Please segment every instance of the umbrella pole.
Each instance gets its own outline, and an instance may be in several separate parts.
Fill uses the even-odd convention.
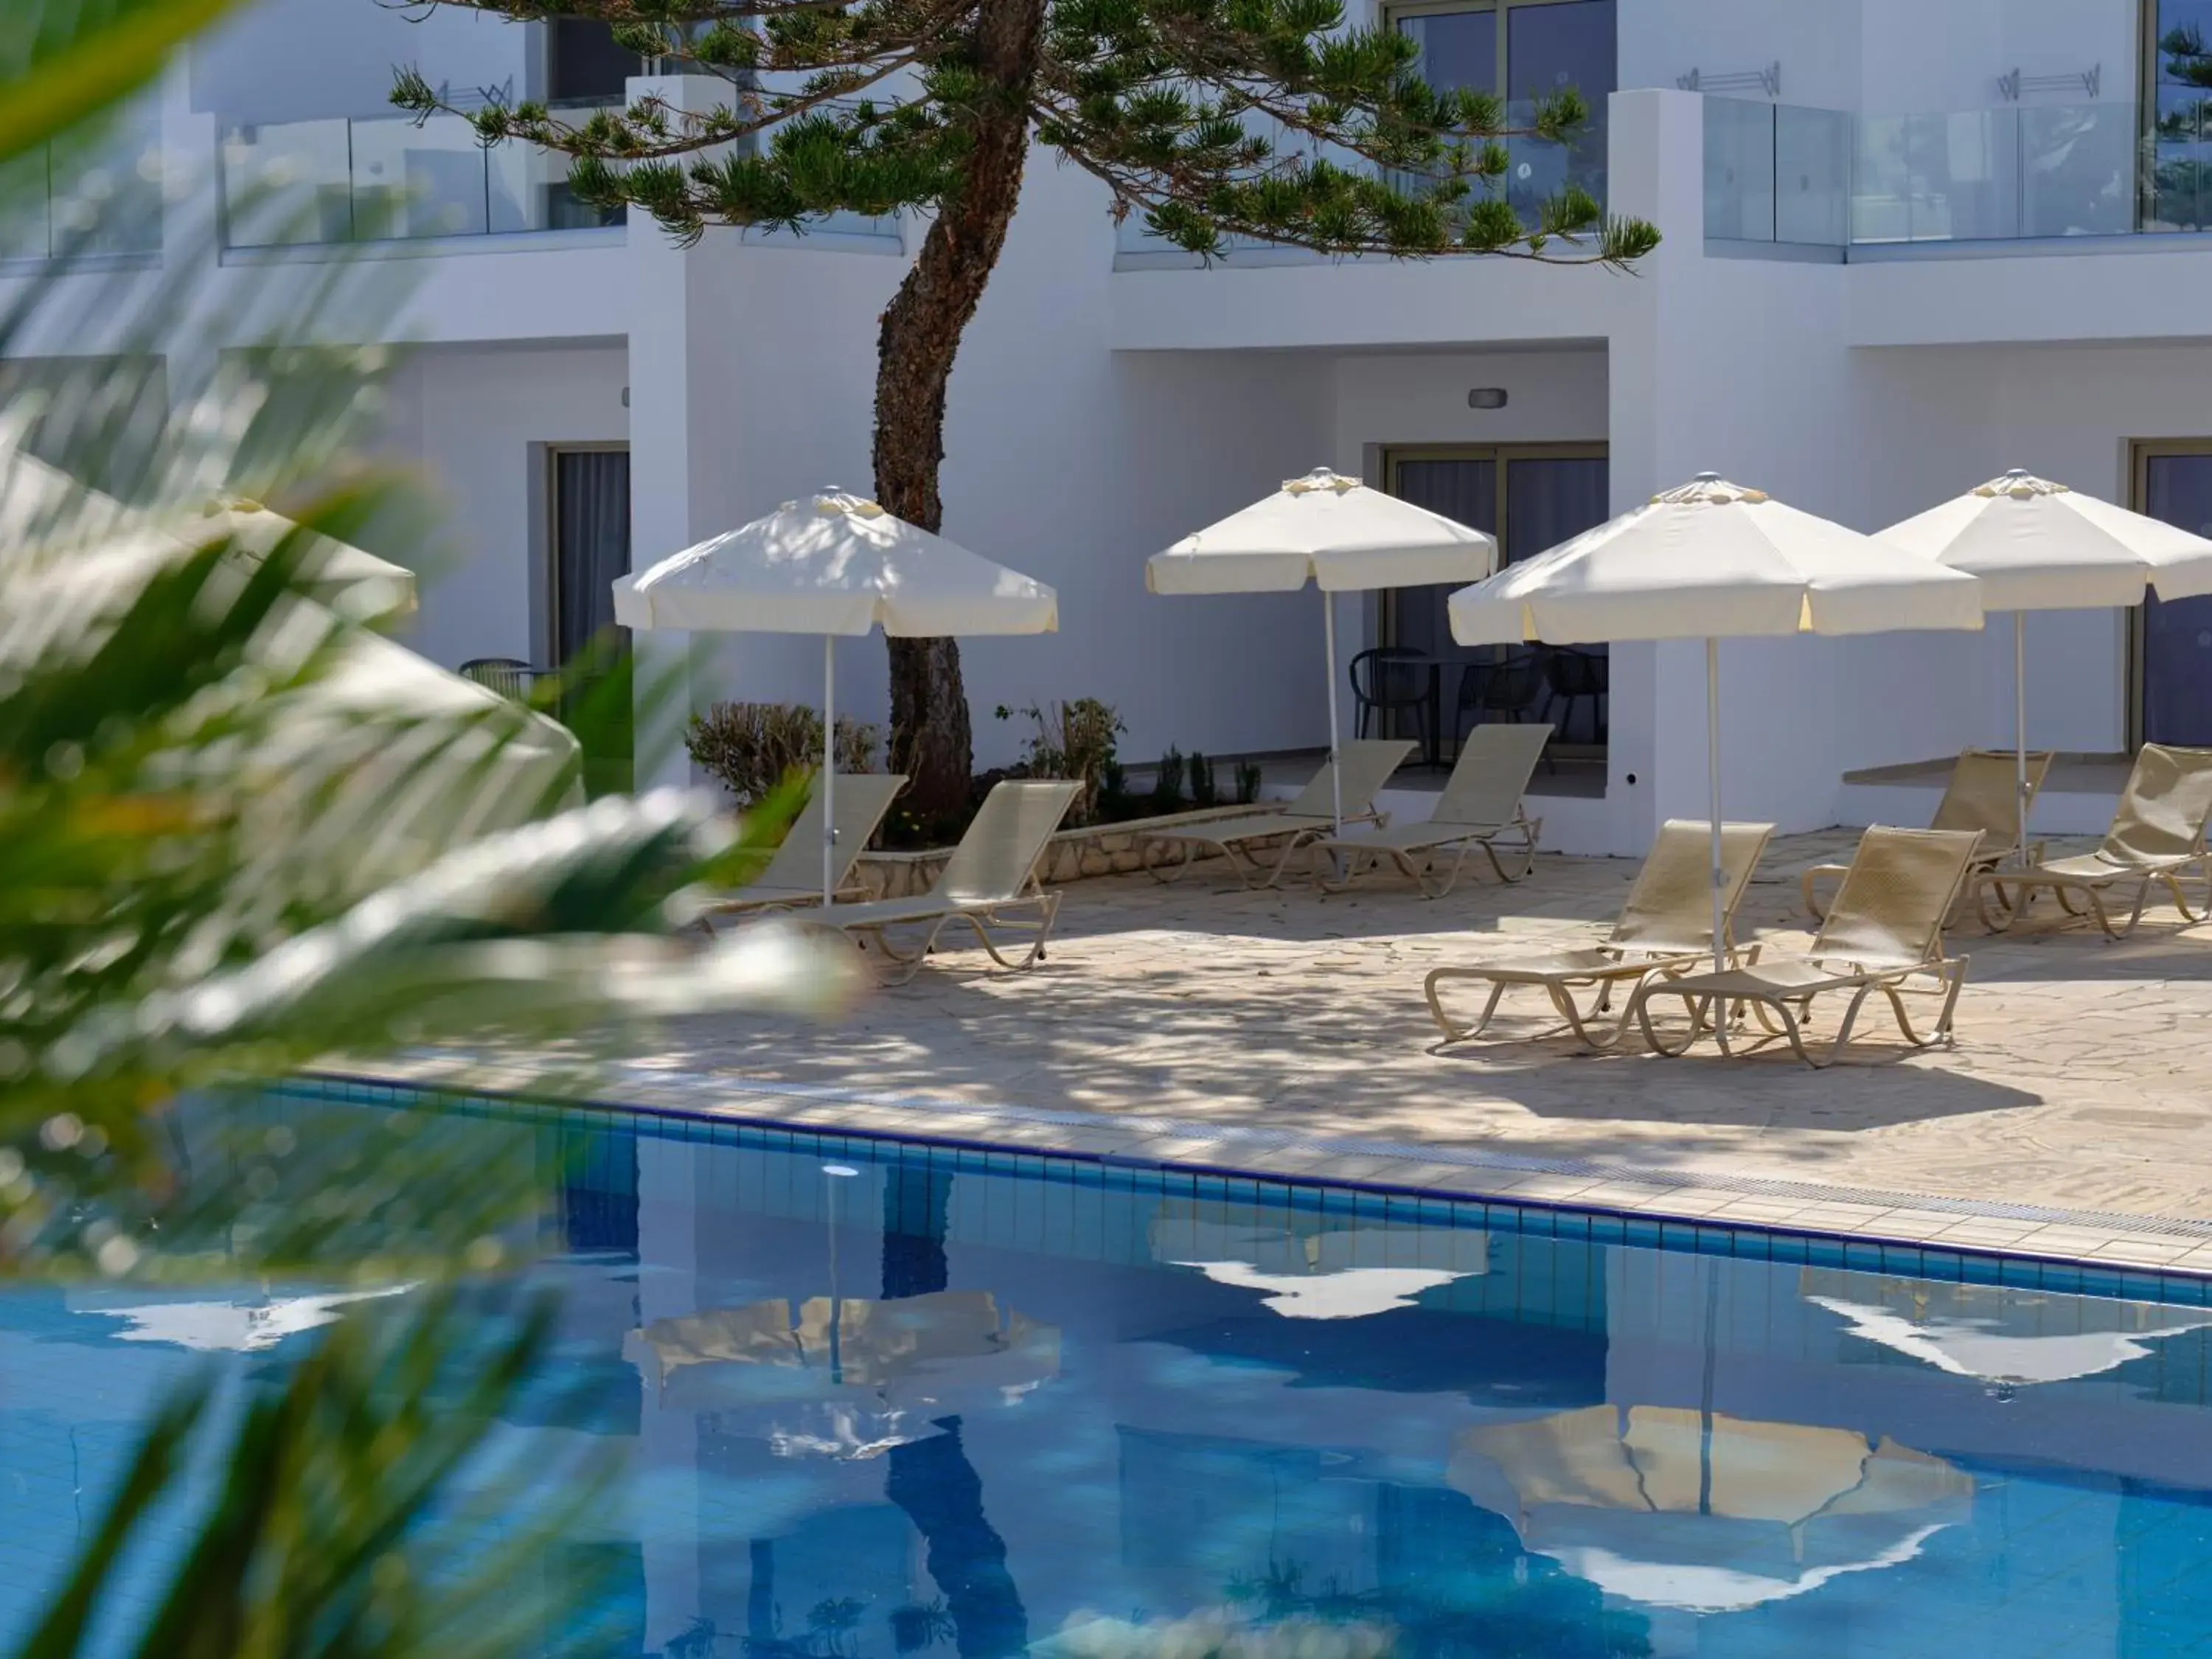
[[[2028,839],[2029,793],[2027,780],[2025,692],[2024,611],[2016,609],[2014,614],[2014,649],[2015,684],[2016,800],[2018,831],[2016,861],[2025,866]]]
[[[1329,730],[1329,751],[1334,830],[1340,835],[1343,826],[1338,701],[1334,678],[1336,654],[1334,615],[1334,595],[1323,589],[1325,653]]]
[[[834,679],[834,635],[824,635],[823,758],[822,787],[823,881],[822,903],[828,908],[833,901],[836,830],[834,806],[836,767]]]
[[[1707,702],[1709,797],[1711,841],[1711,873],[1712,951],[1715,972],[1725,971],[1723,847],[1722,821],[1717,638],[1710,636],[1705,641]]]

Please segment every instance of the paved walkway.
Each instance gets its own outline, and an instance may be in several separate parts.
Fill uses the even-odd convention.
[[[1511,944],[1589,940],[1615,910],[1635,871],[1631,861],[1545,857],[1525,884],[1471,883],[1433,903],[1393,882],[1347,896],[1240,891],[1199,874],[1172,888],[1135,876],[1069,887],[1050,963],[1026,975],[1007,975],[957,943],[909,985],[880,993],[835,1029],[725,1017],[686,1021],[625,1070],[643,1090],[658,1080],[728,1111],[1274,1171],[1604,1203],[1614,1206],[2212,1270],[2211,927],[2183,929],[2167,908],[2120,945],[2049,920],[1996,938],[1969,923],[1953,941],[1974,959],[1954,1050],[1912,1054],[1870,1046],[1858,1064],[1814,1073],[1779,1048],[1747,1060],[1657,1059],[1640,1048],[1591,1057],[1553,1036],[1540,997],[1504,1030],[1525,1040],[1439,1046],[1419,990],[1426,969]],[[1847,834],[1779,841],[1746,902],[1744,920],[1779,950],[1806,942],[1796,872],[1849,850]],[[1864,1029],[1881,1038],[1889,1029],[1870,1007]]]

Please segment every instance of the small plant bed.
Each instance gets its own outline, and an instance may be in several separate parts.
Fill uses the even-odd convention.
[[[1136,836],[1142,830],[1235,813],[1258,799],[1261,767],[1249,761],[1219,762],[1171,747],[1152,769],[1149,787],[1135,787],[1115,749],[1125,727],[1112,706],[1088,697],[1047,706],[996,709],[1000,720],[1024,720],[1032,726],[1018,763],[974,777],[964,811],[924,817],[894,802],[857,874],[880,897],[925,890],[993,787],[1004,780],[1032,778],[1072,780],[1083,785],[1062,831],[1054,838],[1040,873],[1053,883],[1141,868]],[[693,762],[721,783],[741,809],[762,799],[786,777],[818,767],[822,744],[821,716],[805,705],[720,702],[692,719],[685,738]],[[847,774],[879,769],[880,728],[842,718],[837,722],[838,765]]]

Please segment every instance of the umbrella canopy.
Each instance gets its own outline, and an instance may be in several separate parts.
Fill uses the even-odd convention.
[[[2149,586],[2167,599],[2212,593],[2212,541],[2017,470],[1877,533],[1876,541],[1973,575],[1983,582],[1983,605],[1990,611],[2117,608],[2139,605]]]
[[[289,602],[248,647],[252,661],[279,678],[295,672],[319,647],[329,650],[323,674],[295,693],[292,716],[270,734],[253,760],[267,787],[256,800],[266,828],[256,839],[267,861],[342,873],[348,891],[361,894],[415,872],[457,845],[526,822],[550,806],[581,805],[578,740],[564,727],[305,599]],[[33,659],[62,636],[97,635],[104,622],[124,612],[197,532],[137,514],[102,520],[103,498],[92,507],[94,538],[40,549],[38,560],[10,573],[9,605],[0,611],[0,669]]]
[[[1059,1373],[1060,1330],[1010,1310],[1004,1316],[988,1291],[946,1291],[886,1300],[817,1297],[793,1306],[782,1298],[651,1322],[625,1338],[623,1355],[665,1393],[673,1377],[692,1367],[745,1367],[713,1402],[719,1417],[733,1421],[732,1406],[752,1405],[763,1415],[761,1431],[781,1449],[866,1459],[934,1431],[910,1431],[902,1419],[918,1408],[934,1417],[982,1401],[1016,1400]]]
[[[1526,1546],[1611,1592],[1656,1605],[1711,1611],[1735,1610],[1802,1594],[1841,1574],[1909,1560],[1932,1533],[1968,1518],[1975,1485],[1972,1476],[1945,1461],[1885,1439],[1875,1442],[1848,1430],[1743,1419],[1713,1412],[1642,1405],[1599,1407],[1468,1430],[1460,1437],[1449,1469],[1449,1483],[1513,1523]]]
[[[630,1334],[624,1345],[625,1356],[652,1373],[659,1387],[686,1366],[726,1364],[774,1367],[781,1375],[773,1387],[781,1398],[826,1389],[853,1389],[887,1398],[922,1392],[936,1404],[938,1389],[1022,1389],[1058,1375],[1059,1330],[1012,1310],[1003,1316],[988,1291],[945,1291],[887,1300],[815,1297],[793,1306],[782,1298],[653,1322]]]
[[[212,501],[204,511],[204,524],[164,522],[73,477],[22,448],[23,428],[0,424],[0,535],[11,541],[43,539],[47,532],[63,527],[90,542],[153,532],[193,543],[228,535],[238,553],[249,559],[264,556],[298,526],[258,503],[239,497]],[[366,622],[390,620],[414,612],[418,600],[413,572],[350,545],[319,535],[311,551],[305,590],[310,597],[351,621]]]
[[[413,572],[349,544],[319,537],[311,557],[310,595],[339,614],[361,622],[388,620],[414,613],[419,601]],[[299,526],[258,502],[240,498],[217,502],[206,509],[210,535],[228,533],[247,555],[264,554]]]
[[[1875,1342],[1943,1372],[2008,1388],[2066,1381],[2101,1374],[2149,1355],[2161,1340],[2212,1327],[2212,1315],[2153,1304],[2082,1297],[2057,1298],[2003,1286],[1893,1280],[1832,1270],[1810,1269],[1807,1275],[1807,1300],[1846,1320],[1850,1335]]]
[[[1480,1230],[1452,1230],[1436,1249],[1427,1234],[1416,1242],[1413,1229],[1354,1224],[1348,1218],[1311,1212],[1285,1213],[1242,1206],[1189,1205],[1170,1200],[1163,1205],[1148,1229],[1154,1260],[1197,1270],[1215,1283],[1262,1292],[1261,1306],[1285,1318],[1351,1320],[1412,1305],[1422,1291],[1489,1272],[1488,1233]]]
[[[1575,643],[1799,635],[1856,635],[1905,629],[1979,629],[1983,596],[1972,580],[1748,489],[1705,474],[1535,557],[1514,564],[1486,581],[1450,596],[1451,632],[1461,643]]]
[[[2016,470],[1878,533],[1879,542],[1974,576],[1983,583],[1984,609],[2014,612],[2014,720],[2019,806],[2017,851],[2024,853],[2028,842],[2024,612],[2037,610],[2131,607],[2142,603],[2148,588],[2167,600],[2212,592],[2212,541]]]
[[[818,634],[823,637],[823,906],[832,904],[835,864],[835,639],[867,634],[876,627],[901,638],[1036,634],[1057,631],[1057,599],[1052,588],[896,517],[875,502],[833,489],[781,505],[769,515],[667,556],[613,583],[616,622],[635,629]]]
[[[1454,638],[1468,645],[1543,641],[1559,644],[1701,638],[1705,641],[1714,965],[1725,968],[1717,641],[1723,635],[1852,635],[1911,629],[1978,629],[1982,624],[1982,593],[1976,580],[1706,473],[1537,556],[1450,596],[1448,610]]]
[[[1313,581],[1324,593],[1477,580],[1494,569],[1497,548],[1493,538],[1323,467],[1301,477],[1286,481],[1277,492],[1184,538],[1146,562],[1147,590],[1160,594],[1216,594],[1295,591]]]
[[[1146,562],[1146,588],[1160,594],[1218,594],[1296,591],[1311,580],[1323,594],[1325,667],[1335,822],[1342,826],[1341,788],[1335,765],[1340,743],[1335,676],[1334,592],[1480,580],[1496,568],[1497,544],[1493,538],[1323,467],[1285,483],[1277,492],[1181,540]]]
[[[859,636],[880,625],[889,635],[907,637],[1036,634],[1057,629],[1057,599],[1052,588],[892,515],[877,503],[834,489],[783,505],[765,517],[663,558],[614,584],[616,622],[635,628]]]

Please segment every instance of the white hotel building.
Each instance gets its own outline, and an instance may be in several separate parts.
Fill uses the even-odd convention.
[[[1146,555],[1317,463],[1358,473],[1496,532],[1518,558],[1706,468],[1870,531],[2016,465],[2196,528],[2212,529],[2212,0],[1418,0],[1385,12],[1422,36],[1430,76],[1521,96],[1571,82],[1603,117],[1575,153],[1516,145],[1514,187],[1541,191],[1571,166],[1614,211],[1655,220],[1666,242],[1635,276],[1476,258],[1339,262],[1253,248],[1206,270],[1109,221],[1100,187],[1039,151],[1013,234],[955,374],[944,483],[948,534],[1059,588],[1062,632],[964,647],[981,765],[1011,758],[1018,732],[988,718],[995,704],[1096,695],[1120,708],[1133,762],[1172,744],[1222,756],[1314,749],[1326,732],[1316,598],[1164,599],[1145,592]],[[270,269],[366,255],[411,284],[386,443],[426,471],[452,514],[410,642],[444,664],[493,656],[556,666],[607,614],[606,579],[828,483],[866,489],[876,317],[918,240],[912,222],[833,225],[805,237],[718,232],[683,252],[648,222],[605,224],[567,198],[555,167],[518,149],[482,153],[457,119],[412,126],[385,101],[395,63],[452,91],[611,102],[637,69],[589,31],[398,13],[368,0],[268,0],[187,54],[157,99],[165,198],[100,264],[210,258],[210,288],[270,279]],[[1933,793],[1845,775],[2010,738],[2010,629],[1984,634],[1730,642],[1723,647],[1730,811],[1790,827],[1924,819]],[[2212,600],[2029,619],[2029,735],[2035,746],[2112,757],[2144,738],[2212,743]],[[1698,647],[1614,647],[1602,722],[1582,702],[1563,735],[1587,757],[1541,780],[1553,841],[1571,849],[1638,852],[1662,817],[1703,815],[1705,754]],[[1546,698],[1449,643],[1438,594],[1411,591],[1343,608],[1355,637],[1431,654],[1443,730]],[[693,640],[692,696],[812,699],[820,657],[804,640]],[[2093,828],[2110,811],[2107,774],[2081,768],[2041,803],[2046,828]],[[228,204],[276,179],[301,213],[274,247]],[[885,706],[881,652],[842,653],[841,708]],[[0,282],[30,280],[46,246],[33,226]],[[81,337],[39,345],[41,357],[102,349]]]

